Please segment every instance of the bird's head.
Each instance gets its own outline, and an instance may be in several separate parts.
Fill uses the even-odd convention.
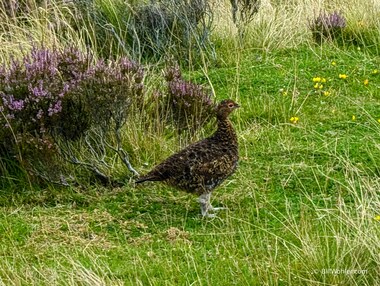
[[[222,101],[217,105],[216,109],[217,117],[220,118],[227,118],[232,111],[240,107],[241,106],[233,101],[234,100],[227,99]]]

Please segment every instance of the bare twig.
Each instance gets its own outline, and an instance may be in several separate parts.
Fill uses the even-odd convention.
[[[139,174],[133,167],[129,160],[129,157],[127,153],[122,147],[121,141],[122,143],[120,131],[121,125],[120,128],[115,128],[115,132],[117,147],[115,147],[111,144],[110,144],[105,141],[105,144],[112,150],[116,153],[117,153],[119,157],[126,166],[130,172],[132,172],[135,176],[139,176]]]
[[[104,135],[101,131],[97,132],[98,131],[92,129],[91,134],[88,131],[85,136],[85,141],[87,146],[90,151],[92,156],[100,163],[102,163],[105,167],[110,168],[111,166],[105,161],[106,155],[106,145],[104,142]],[[95,145],[97,150],[96,151],[93,145]],[[91,142],[90,139],[94,141],[94,143]],[[94,139],[93,136],[97,136]]]
[[[67,148],[58,148],[58,151],[63,159],[72,164],[81,166],[93,172],[98,179],[104,184],[106,185],[110,183],[111,181],[112,180],[108,176],[103,173],[93,164],[88,163],[80,160],[74,155],[71,148],[67,146],[65,147]]]

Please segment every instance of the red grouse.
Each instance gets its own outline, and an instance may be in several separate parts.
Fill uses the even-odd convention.
[[[218,125],[216,132],[210,137],[194,143],[169,157],[155,167],[150,172],[136,180],[136,183],[141,183],[145,181],[162,181],[181,190],[199,195],[199,199],[202,216],[214,217],[208,211],[215,211],[222,208],[213,208],[210,202],[210,197],[213,190],[235,171],[239,158],[237,137],[231,122],[228,118],[229,114],[234,110],[240,106],[233,101],[228,99],[220,102],[216,109],[216,114]]]

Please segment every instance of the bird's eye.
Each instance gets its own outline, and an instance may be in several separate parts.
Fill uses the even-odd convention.
[[[233,108],[234,106],[234,104],[233,103],[229,103],[228,106],[229,108]]]

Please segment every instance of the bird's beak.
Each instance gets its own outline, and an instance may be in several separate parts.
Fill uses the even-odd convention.
[[[240,105],[236,103],[235,104],[235,109],[240,108]]]

